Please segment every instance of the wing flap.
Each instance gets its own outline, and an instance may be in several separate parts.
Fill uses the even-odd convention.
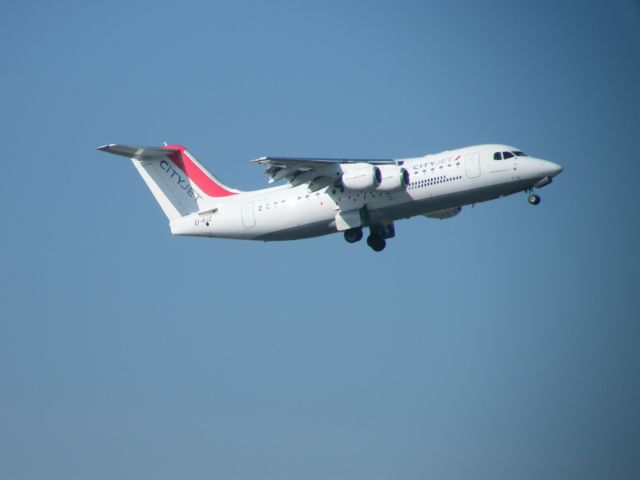
[[[376,165],[394,164],[397,162],[392,159],[364,159],[342,158],[317,158],[295,157],[275,157],[267,156],[253,160],[253,163],[268,165],[273,165],[282,167],[295,166],[302,168],[317,168],[328,164],[343,163],[368,163]]]
[[[329,185],[336,181],[340,177],[338,165],[343,164],[368,163],[375,165],[394,165],[397,161],[390,159],[358,159],[336,158],[315,158],[293,157],[273,157],[270,156],[258,158],[252,162],[258,164],[267,166],[265,172],[269,177],[269,184],[285,178],[292,186],[297,186],[305,183],[309,184],[309,188],[317,190]]]

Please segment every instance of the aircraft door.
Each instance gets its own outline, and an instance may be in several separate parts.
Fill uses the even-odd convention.
[[[247,203],[242,206],[242,220],[244,227],[249,228],[255,226],[255,219],[254,214],[253,203]]]
[[[479,177],[481,173],[480,160],[480,153],[474,153],[468,154],[465,158],[465,164],[466,174],[468,178],[474,178]]]

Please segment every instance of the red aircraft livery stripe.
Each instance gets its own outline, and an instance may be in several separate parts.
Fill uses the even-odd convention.
[[[198,188],[205,194],[211,197],[223,197],[237,194],[226,189],[217,183],[197,166],[186,153],[185,147],[178,145],[165,146],[165,149],[175,151],[167,155],[170,160],[187,175],[188,178],[195,183]]]

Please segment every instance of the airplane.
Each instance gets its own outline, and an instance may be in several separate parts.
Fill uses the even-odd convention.
[[[547,185],[564,169],[558,164],[530,156],[519,149],[506,145],[478,145],[420,157],[397,159],[350,159],[271,157],[258,158],[252,162],[266,167],[269,183],[286,180],[285,184],[264,189],[243,192],[226,186],[211,173],[182,145],[151,147],[109,144],[97,150],[130,158],[167,217],[172,234],[267,241],[295,240],[342,232],[347,242],[354,243],[363,239],[363,228],[369,228],[367,243],[376,253],[384,250],[387,240],[395,236],[395,221],[420,215],[436,219],[447,219],[458,215],[464,206],[492,200],[519,192],[528,192],[528,203],[538,205],[541,199],[534,191]]]

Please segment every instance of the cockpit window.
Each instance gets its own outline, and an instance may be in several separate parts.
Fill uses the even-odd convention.
[[[525,152],[521,151],[517,150],[519,151],[508,152],[510,151],[500,152],[495,152],[493,156],[494,161],[495,160],[504,160],[509,159],[515,157],[524,157],[528,156]]]

